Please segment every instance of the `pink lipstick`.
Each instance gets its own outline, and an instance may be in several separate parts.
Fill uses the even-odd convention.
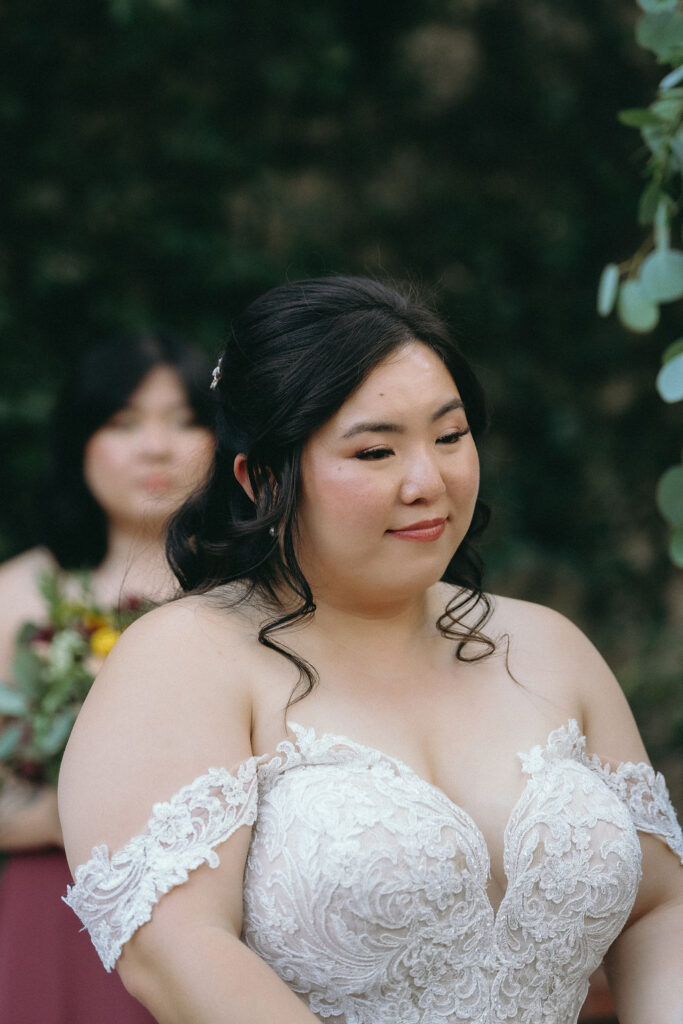
[[[417,522],[401,528],[387,531],[391,536],[401,539],[426,542],[434,541],[441,537],[445,529],[446,522],[446,518],[436,518]]]

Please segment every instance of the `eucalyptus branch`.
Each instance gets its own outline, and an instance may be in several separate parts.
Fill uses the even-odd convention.
[[[683,4],[678,0],[637,0],[643,12],[636,29],[637,42],[655,54],[659,63],[670,67],[649,107],[625,110],[618,115],[621,122],[640,131],[648,156],[644,172],[646,183],[639,202],[638,219],[641,224],[653,226],[634,255],[618,264],[610,263],[603,269],[598,288],[597,307],[600,315],[607,316],[616,308],[619,319],[627,329],[645,334],[658,325],[661,305],[683,299],[683,251],[671,246],[672,233],[680,234],[683,205],[683,39]],[[673,528],[670,546],[671,561],[683,568],[683,462],[666,470],[657,485],[657,502],[662,515]],[[655,386],[663,400],[671,403],[683,400],[683,338],[665,348]]]

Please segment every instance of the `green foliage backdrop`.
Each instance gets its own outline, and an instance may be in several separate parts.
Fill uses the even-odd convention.
[[[635,40],[636,0],[424,0],[420,3],[277,0],[72,0],[68,5],[6,0],[0,11],[0,324],[4,368],[0,382],[4,494],[0,518],[0,555],[6,557],[32,541],[34,487],[44,461],[45,419],[57,385],[77,353],[94,338],[143,325],[171,327],[216,352],[231,315],[265,288],[289,278],[322,273],[355,272],[414,278],[431,287],[490,391],[494,423],[483,449],[485,497],[494,505],[495,524],[484,550],[493,589],[552,604],[584,625],[621,676],[655,756],[667,761],[683,743],[681,684],[682,578],[666,558],[667,530],[655,510],[654,489],[661,472],[679,458],[679,411],[660,402],[654,387],[662,348],[683,332],[671,305],[654,336],[635,336],[595,314],[595,284],[604,263],[633,252],[641,238],[636,216],[643,164],[631,131],[617,122],[617,110],[647,104],[661,74]]]

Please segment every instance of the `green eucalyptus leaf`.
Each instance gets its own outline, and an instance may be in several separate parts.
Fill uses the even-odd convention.
[[[654,221],[655,215],[660,203],[662,194],[660,182],[653,180],[644,189],[639,201],[638,212],[638,220],[640,224],[648,224]]]
[[[626,280],[620,287],[617,305],[617,310],[619,318],[625,327],[635,332],[644,333],[653,329],[659,321],[659,308],[645,292],[639,281],[633,280]]]
[[[16,751],[21,739],[23,730],[21,724],[12,724],[3,729],[0,735],[0,762],[4,762],[11,758]]]
[[[15,688],[0,683],[0,715],[21,716],[25,715],[28,709],[28,704],[25,695]]]
[[[641,130],[642,137],[650,150],[655,160],[663,162],[667,159],[669,153],[670,133],[666,126],[660,122],[656,125],[646,125]]]
[[[669,551],[670,557],[673,563],[679,567],[683,568],[683,526],[679,526],[674,531],[670,540]]]
[[[72,680],[68,677],[64,677],[57,680],[46,694],[41,702],[41,711],[50,718],[66,704],[70,704],[74,695],[74,688]]]
[[[57,573],[53,570],[46,570],[40,574],[38,583],[40,591],[47,605],[48,609],[50,622],[59,625],[59,609],[63,600],[61,588],[61,582]]]
[[[669,345],[664,351],[662,355],[662,365],[664,365],[670,361],[680,353],[683,353],[683,338],[680,338]]]
[[[654,224],[655,243],[657,250],[670,249],[670,232],[669,205],[667,198],[663,195],[659,202],[655,213]]]
[[[677,124],[683,111],[683,103],[678,99],[671,98],[666,93],[663,98],[652,103],[650,109],[655,118],[655,124],[663,127],[670,133],[672,126]],[[641,127],[656,126],[651,122],[645,122]]]
[[[659,93],[657,99],[651,104],[649,109],[654,116],[669,125],[678,121],[683,110],[683,90],[679,88],[673,88]]]
[[[25,622],[16,635],[16,644],[20,646],[30,642],[34,637],[39,628],[35,623],[29,622]]]
[[[656,490],[656,499],[657,505],[663,517],[673,526],[683,525],[683,464],[669,468],[659,479]]]
[[[642,128],[646,126],[660,126],[662,122],[660,118],[648,108],[629,108],[618,112],[618,118],[619,122],[628,127]]]
[[[671,152],[676,165],[673,169],[674,172],[683,173],[683,130],[679,130],[669,141]]]
[[[611,263],[604,268],[600,278],[598,290],[597,303],[597,309],[600,316],[608,316],[613,310],[617,297],[619,285],[619,272],[618,268],[615,264]]]
[[[656,386],[660,395],[665,402],[672,403],[683,400],[683,353],[679,353],[665,363],[657,375]]]
[[[41,747],[44,753],[48,754],[54,754],[63,751],[73,726],[77,712],[71,710],[66,710],[55,716],[48,730],[42,738]]]
[[[667,90],[679,84],[683,79],[683,65],[681,65],[668,73],[660,83],[659,88],[662,90]]]
[[[652,301],[656,303],[675,301],[683,296],[683,252],[662,248],[652,253],[644,260],[640,272],[640,281],[645,292]]]
[[[25,648],[20,648],[17,652],[12,667],[12,676],[20,690],[29,697],[34,695],[42,688],[43,682],[44,664],[40,657],[32,650]]]
[[[45,781],[46,782],[56,787],[58,783],[61,764],[61,754],[48,759],[42,766],[42,774]]]
[[[683,14],[676,9],[664,10],[659,10],[646,13],[639,20],[636,29],[636,37],[638,44],[653,51],[661,61],[676,63],[679,52],[683,49]]]
[[[678,0],[636,0],[641,9],[646,12],[669,11],[676,10]]]

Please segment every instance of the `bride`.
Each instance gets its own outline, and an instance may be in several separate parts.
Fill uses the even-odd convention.
[[[662,778],[651,770],[630,711],[614,677],[587,639],[563,617],[541,606],[485,594],[473,542],[488,518],[480,499],[477,441],[486,423],[481,387],[441,321],[431,311],[386,287],[365,279],[331,278],[284,285],[257,300],[235,323],[214,379],[222,408],[213,476],[203,494],[183,509],[171,534],[170,557],[187,597],[149,614],[129,628],[107,661],[74,729],[60,778],[60,815],[75,882],[68,895],[109,970],[115,965],[127,987],[164,1024],[333,1021],[337,1024],[574,1023],[592,972],[606,956],[621,1024],[678,1024],[683,1013],[683,977],[680,970],[683,839]]]

